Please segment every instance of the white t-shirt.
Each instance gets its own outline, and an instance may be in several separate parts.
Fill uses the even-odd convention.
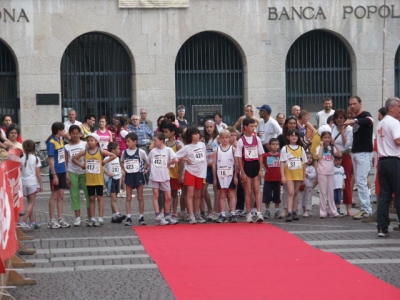
[[[400,137],[400,122],[396,119],[389,115],[387,115],[377,124],[377,137],[378,157],[386,157],[391,156],[400,157],[400,147],[395,144],[394,140],[399,139]]]
[[[34,155],[30,154],[27,159],[26,155],[23,156],[21,160],[22,176],[21,174],[22,184],[24,186],[38,186],[39,182],[36,175],[36,169],[37,167],[41,167],[41,163],[39,159]],[[25,164],[25,160],[26,162],[26,167]]]
[[[334,189],[342,189],[343,187],[344,179],[346,179],[346,175],[345,174],[344,169],[342,166],[336,167],[338,166],[335,166],[334,171]]]
[[[317,125],[319,127],[326,124],[327,122],[328,117],[334,114],[335,110],[331,109],[332,110],[328,113],[324,112],[326,111],[324,110],[319,111],[316,115]]]
[[[263,118],[260,121],[258,127],[258,136],[261,140],[262,145],[268,144],[270,139],[273,138],[277,138],[278,135],[282,134],[282,129],[279,125],[277,121],[271,117],[270,117],[268,121],[266,123]]]
[[[76,120],[74,121],[76,122],[72,123],[68,120],[69,121],[64,122],[65,129],[65,133],[68,133],[69,131],[70,126],[72,125],[76,125],[80,127],[82,124],[82,123]]]
[[[196,144],[190,144],[186,145],[179,150],[176,155],[179,159],[184,157],[190,159],[190,164],[188,163],[185,164],[185,169],[193,175],[200,178],[206,178],[207,172],[206,149],[205,143],[199,142]]]
[[[116,180],[120,179],[122,176],[121,168],[119,159],[117,156],[115,159],[111,161],[104,165],[105,170],[115,175],[112,178]],[[109,179],[110,178],[106,172],[104,172],[104,179],[106,183]],[[105,160],[109,159],[109,157],[107,157],[103,160]]]
[[[353,142],[353,129],[351,126],[347,126],[345,130],[346,140],[347,138],[346,144],[343,143],[343,138],[341,133],[340,135],[336,125],[335,124],[332,128],[332,139],[336,138],[335,143],[335,144],[339,149],[342,153],[350,153],[352,144]]]
[[[120,135],[123,136],[121,137],[125,139],[126,135],[130,132],[124,129],[123,128],[120,132]]]
[[[78,142],[80,143],[74,145],[68,144],[65,145],[65,149],[67,153],[68,157],[68,164],[67,171],[72,172],[78,174],[83,174],[86,172],[81,167],[75,164],[72,160],[73,156],[74,156],[80,153],[81,151],[86,149],[86,142],[82,141]],[[79,162],[83,164],[84,162],[84,156],[83,156],[79,158]]]
[[[244,146],[242,138],[241,137],[238,141],[237,146],[235,152],[235,157],[242,157],[243,155],[243,148]],[[257,157],[265,153],[259,137],[256,137],[257,143],[257,150],[258,152]],[[250,137],[243,135],[247,142],[247,143],[251,145],[253,142],[253,135]]]
[[[149,177],[152,181],[159,182],[165,182],[170,180],[170,176],[169,169],[167,164],[176,157],[175,153],[172,149],[168,147],[164,147],[163,149],[155,148],[151,150],[148,156],[148,160],[151,168],[150,173],[150,177]]]
[[[284,146],[281,150],[280,162],[285,162],[287,161],[291,158],[293,158],[293,155],[287,151],[286,147]],[[307,157],[304,148],[300,146],[296,145],[292,146],[293,145],[287,145],[285,146],[290,147],[291,150],[295,151],[299,148],[297,147],[301,147],[301,150],[302,154],[301,156],[302,162],[304,165],[307,161]]]
[[[4,137],[5,139],[6,135],[6,134],[3,129],[0,128],[1,133],[0,137]]]
[[[223,129],[227,129],[228,128],[227,124],[226,124],[222,122],[221,123],[219,126],[216,122],[215,124],[217,128],[219,134]]]

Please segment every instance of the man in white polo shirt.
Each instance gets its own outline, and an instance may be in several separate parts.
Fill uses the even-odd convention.
[[[264,106],[258,107],[256,108],[259,109],[260,121],[258,127],[257,133],[260,139],[263,146],[265,152],[268,152],[268,147],[270,138],[275,138],[282,133],[282,129],[279,125],[277,121],[271,117],[272,110],[270,106],[267,104],[262,105]]]
[[[324,110],[319,111],[316,115],[317,126],[318,128],[327,123],[327,118],[330,116],[334,114],[335,110],[332,109],[333,102],[331,98],[325,98],[324,101]]]
[[[82,124],[82,123],[76,120],[76,112],[74,109],[70,109],[68,112],[68,116],[69,120],[64,123],[65,127],[65,136],[68,140],[71,138],[68,131],[69,131],[69,127],[72,125],[76,125],[80,127]]]

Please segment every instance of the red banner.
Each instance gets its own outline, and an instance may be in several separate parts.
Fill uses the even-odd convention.
[[[8,159],[1,164],[6,173],[6,179],[11,187],[14,211],[15,216],[15,220],[19,220],[19,212],[23,210],[24,205],[23,188],[22,190],[21,171],[20,166],[21,160],[19,156],[23,152],[18,149],[10,149]]]
[[[9,165],[14,169],[18,162],[6,161],[0,164],[0,260],[2,263],[7,259],[14,255],[17,250],[18,246],[15,224],[14,203],[13,193],[8,176],[9,172]],[[15,178],[13,180],[15,181],[19,178]]]

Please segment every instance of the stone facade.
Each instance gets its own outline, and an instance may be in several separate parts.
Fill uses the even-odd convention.
[[[50,131],[50,123],[61,120],[61,106],[36,106],[36,93],[60,93],[60,64],[65,49],[77,36],[93,31],[105,33],[117,39],[126,49],[132,60],[134,112],[141,108],[149,109],[149,119],[155,120],[158,115],[157,108],[162,98],[164,111],[176,111],[174,67],[176,55],[185,41],[195,34],[204,31],[211,31],[222,33],[235,43],[242,53],[244,66],[244,101],[257,106],[268,102],[275,112],[285,111],[285,60],[289,49],[296,39],[310,30],[319,29],[330,31],[339,37],[347,46],[352,58],[353,94],[359,95],[363,100],[365,108],[374,114],[387,97],[394,94],[394,56],[400,44],[400,4],[398,0],[386,0],[386,7],[378,0],[355,0],[343,1],[331,0],[296,0],[190,0],[190,7],[178,9],[119,9],[117,0],[25,0],[15,1],[5,0],[0,2],[0,39],[10,48],[16,59],[18,70],[18,95],[21,100],[20,119],[23,136],[43,141]],[[14,21],[4,10],[15,13]],[[21,15],[22,9],[26,16]]]

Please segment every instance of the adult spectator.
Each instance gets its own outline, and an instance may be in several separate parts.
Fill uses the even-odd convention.
[[[373,149],[372,137],[373,135],[373,119],[370,113],[362,110],[362,101],[360,97],[355,96],[350,98],[349,103],[351,110],[355,115],[354,119],[345,121],[344,125],[353,125],[353,134],[352,157],[353,166],[354,170],[355,182],[357,184],[358,194],[360,201],[360,212],[353,216],[353,219],[358,220],[368,218],[372,212],[372,210],[368,186],[368,175],[370,171],[371,156]]]
[[[292,108],[291,112],[293,116],[296,116],[294,117],[298,118],[301,111],[301,110],[300,106],[296,105],[295,104]]]
[[[94,132],[94,127],[96,119],[94,114],[86,114],[85,117],[85,122],[81,124],[81,128],[82,134],[81,140],[86,141],[87,136],[93,132]]]
[[[260,107],[257,107],[259,110],[260,121],[258,126],[258,130],[257,132],[263,146],[265,152],[268,152],[268,148],[269,142],[271,138],[275,138],[282,133],[282,129],[279,125],[277,121],[271,117],[271,113],[272,111],[271,107],[267,104],[265,104]]]
[[[347,109],[347,118],[349,119],[353,119],[355,118],[355,114],[349,106]],[[353,126],[353,124],[349,124],[352,126]]]
[[[141,123],[140,122],[140,117],[136,115],[132,115],[131,117],[131,121],[132,123],[128,126],[128,130],[137,134],[138,138],[137,147],[141,148],[147,152],[148,140],[152,140],[153,138],[153,131],[148,128],[145,124]]]
[[[3,137],[4,138],[6,137],[7,127],[14,123],[11,116],[9,115],[4,115],[2,119],[2,123],[1,132]],[[17,140],[20,143],[24,142],[23,141],[21,136],[19,133]]]
[[[176,118],[178,122],[180,128],[181,127],[187,127],[188,125],[188,123],[186,119],[184,119],[185,115],[185,110],[186,110],[184,105],[179,105],[177,108],[177,118]]]
[[[240,132],[244,131],[243,130],[243,128],[242,123],[244,119],[249,117],[250,118],[254,119],[256,121],[256,125],[258,126],[259,120],[258,118],[254,116],[254,112],[255,108],[253,105],[249,104],[248,104],[246,105],[245,106],[245,115],[240,117],[239,118],[233,127],[238,130],[239,130],[240,127]]]
[[[18,142],[18,138],[20,134],[20,130],[17,124],[12,124],[7,127],[6,136],[8,140],[12,143],[13,147],[19,149],[23,151],[22,144],[23,143]]]
[[[119,129],[120,127],[119,128],[121,114],[115,113],[112,118],[112,124],[106,128],[111,132],[112,136],[112,140],[115,141],[115,137],[116,133]]]
[[[390,223],[389,212],[389,207],[392,195],[394,192],[398,220],[400,228],[400,186],[399,181],[400,159],[400,132],[399,128],[400,114],[400,98],[392,97],[387,100],[385,104],[387,114],[377,126],[377,136],[379,167],[379,175],[380,191],[378,205],[377,219],[378,237],[384,237],[388,235],[388,227]]]
[[[146,109],[141,109],[140,112],[140,123],[146,125],[149,129],[153,131],[153,125],[152,121],[148,120],[147,118],[147,114],[148,114]]]
[[[386,107],[381,107],[378,111],[378,121],[380,121],[385,117],[387,113],[386,111]]]
[[[297,129],[297,121],[296,117],[292,115],[285,119],[285,122],[283,127],[282,134],[277,137],[279,142],[279,148],[282,149],[287,143],[287,138],[286,140],[287,132],[292,129]]]
[[[333,120],[334,124],[332,128],[332,137],[335,141],[335,144],[339,149],[342,153],[342,160],[341,164],[344,170],[346,177],[345,182],[345,186],[343,190],[343,202],[346,206],[348,216],[352,216],[351,210],[352,198],[352,176],[353,168],[352,159],[350,154],[353,141],[353,135],[352,126],[343,125],[347,119],[346,115],[346,111],[343,109],[339,109],[334,112],[333,116]]]
[[[82,123],[81,122],[76,120],[76,112],[74,109],[70,109],[68,112],[68,116],[69,120],[65,122],[64,121],[65,131],[65,137],[68,139],[66,140],[70,140],[69,129],[71,125],[76,125],[80,127],[81,127]]]
[[[276,116],[276,120],[281,128],[283,128],[283,126],[285,122],[285,115],[282,113],[278,113]]]
[[[326,124],[327,118],[332,115],[334,114],[335,110],[332,109],[333,102],[331,98],[328,98],[324,99],[324,110],[319,111],[316,115],[317,126],[319,127],[325,124]]]
[[[223,123],[222,120],[223,118],[221,113],[217,112],[213,115],[214,119],[218,133],[222,131],[223,130],[228,128],[227,124]]]

